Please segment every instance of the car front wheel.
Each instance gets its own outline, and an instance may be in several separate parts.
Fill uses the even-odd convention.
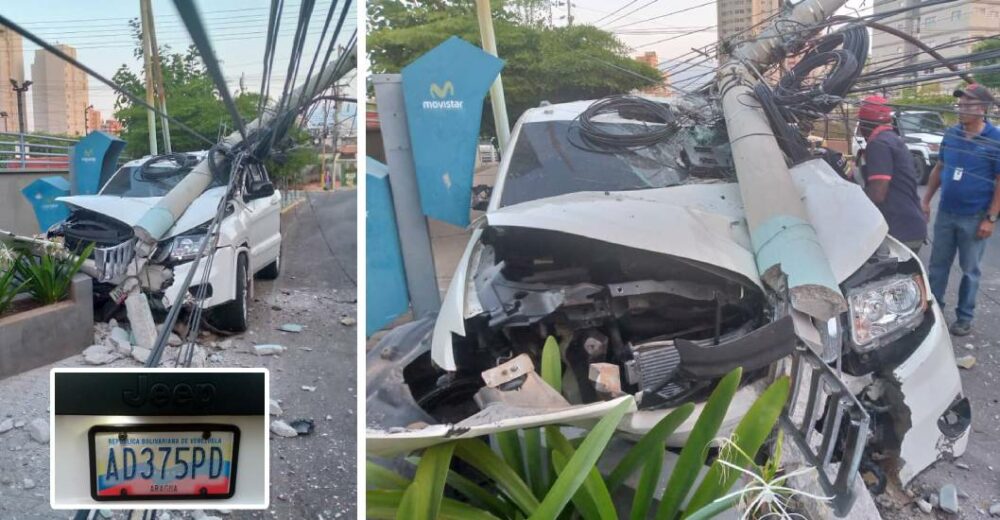
[[[913,154],[915,175],[916,179],[920,185],[925,185],[928,181],[930,172],[930,168],[926,163],[922,155],[918,154]]]
[[[213,323],[216,327],[229,332],[238,333],[246,331],[248,327],[248,310],[249,288],[250,279],[248,275],[249,271],[247,257],[241,254],[238,258],[235,276],[235,296],[233,300],[217,307],[212,311]]]

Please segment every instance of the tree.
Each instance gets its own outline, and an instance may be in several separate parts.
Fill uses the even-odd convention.
[[[663,81],[658,70],[628,57],[628,48],[612,34],[592,26],[549,27],[539,24],[525,7],[534,2],[521,2],[508,9],[494,2],[494,23],[499,56],[507,62],[502,73],[508,112],[513,121],[529,108],[537,106],[544,100],[556,103],[624,93]],[[454,34],[478,46],[481,40],[473,2],[469,0],[434,0],[418,3],[407,0],[370,0],[368,4],[368,56],[373,73],[395,73]],[[485,133],[493,134],[491,110],[488,103],[484,110],[483,129]]]
[[[213,140],[218,136],[222,124],[226,123],[230,130],[234,127],[229,114],[225,108],[196,48],[192,45],[183,53],[172,53],[169,46],[160,46],[160,58],[169,115]],[[146,108],[133,102],[126,96],[119,94],[116,99],[114,116],[124,125],[121,137],[126,143],[125,154],[131,157],[139,157],[149,154],[149,133]],[[112,79],[127,91],[145,100],[146,87],[142,77],[124,63],[116,72]],[[211,145],[177,125],[171,125],[170,130],[173,151],[192,151],[205,149]],[[239,90],[235,96],[236,107],[245,121],[255,117],[260,94]],[[137,45],[134,55],[142,63],[141,28],[133,19],[132,26]],[[158,115],[157,126],[158,150],[163,151],[163,138]]]
[[[990,72],[986,73],[979,73],[974,76],[979,83],[991,88],[1000,88],[1000,72]],[[980,52],[1000,49],[1000,38],[989,38],[979,43],[973,47],[973,52]],[[973,62],[973,67],[982,67],[1000,64],[1000,58],[994,57]]]

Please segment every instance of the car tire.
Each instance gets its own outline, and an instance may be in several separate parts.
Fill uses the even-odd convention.
[[[261,269],[258,273],[258,277],[262,279],[271,280],[277,279],[280,274],[281,261],[282,253],[280,245],[279,247],[278,255],[275,260],[275,261]]]
[[[231,301],[212,309],[213,325],[222,330],[235,333],[245,332],[248,326],[249,285],[250,281],[248,263],[246,255],[242,254],[238,256],[236,269],[235,292],[235,298]]]
[[[930,168],[924,160],[922,155],[918,154],[913,154],[915,176],[919,185],[926,185],[929,179]]]

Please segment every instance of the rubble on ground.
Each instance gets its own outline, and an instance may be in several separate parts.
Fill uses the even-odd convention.
[[[298,436],[298,431],[286,422],[279,420],[274,420],[270,426],[270,431],[276,435],[289,438]]]

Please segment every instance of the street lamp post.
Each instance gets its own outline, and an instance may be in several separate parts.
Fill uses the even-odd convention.
[[[19,142],[21,163],[22,169],[25,165],[25,142],[26,120],[24,106],[24,95],[32,84],[32,81],[25,81],[20,84],[13,78],[9,78],[17,97],[18,118],[19,130]]]

